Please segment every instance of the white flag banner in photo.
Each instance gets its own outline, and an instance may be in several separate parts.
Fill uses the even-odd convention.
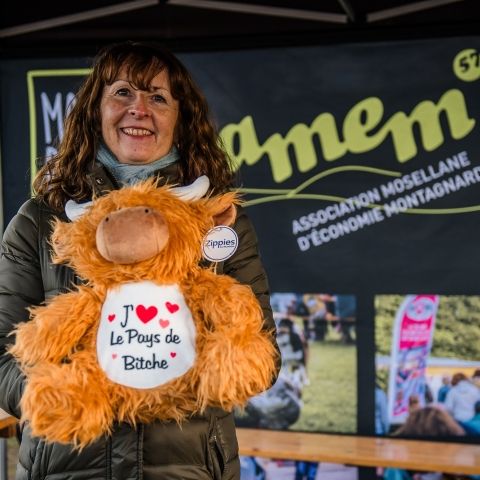
[[[408,415],[410,400],[418,401],[421,407],[425,405],[426,382],[425,376],[427,360],[430,353],[439,301],[439,295],[408,295],[398,310],[395,319],[391,356],[389,383],[389,420],[391,424],[403,423]]]

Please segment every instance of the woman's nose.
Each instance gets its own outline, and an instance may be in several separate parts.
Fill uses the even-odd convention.
[[[146,100],[142,95],[136,96],[134,101],[128,110],[129,114],[134,117],[140,119],[150,115],[150,112]]]

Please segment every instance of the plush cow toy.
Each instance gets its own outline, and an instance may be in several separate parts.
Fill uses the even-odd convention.
[[[236,196],[232,192],[215,197],[201,198],[208,187],[208,179],[201,177],[190,188],[203,190],[191,196],[189,188],[157,187],[152,180],[113,192],[94,201],[85,213],[70,223],[56,221],[52,240],[56,262],[69,264],[86,283],[65,294],[61,294],[45,305],[33,308],[30,321],[19,325],[16,331],[16,341],[10,351],[19,361],[27,379],[21,405],[23,421],[29,420],[33,435],[52,441],[71,444],[81,448],[112,429],[113,421],[150,422],[156,419],[180,421],[211,406],[231,410],[270,386],[274,374],[276,353],[268,334],[262,330],[262,311],[250,288],[240,284],[231,278],[200,267],[203,240],[208,231],[218,225],[232,225],[236,214]]]

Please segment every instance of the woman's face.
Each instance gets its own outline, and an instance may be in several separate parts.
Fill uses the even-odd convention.
[[[152,79],[149,91],[137,90],[129,82],[125,71],[121,70],[116,81],[104,87],[100,106],[102,135],[105,143],[121,164],[147,164],[159,159],[169,152],[174,141],[175,128],[178,116],[178,101],[174,99],[171,93],[169,78],[166,68]]]

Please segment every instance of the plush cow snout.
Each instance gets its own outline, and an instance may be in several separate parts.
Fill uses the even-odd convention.
[[[143,206],[124,208],[110,213],[104,217],[97,228],[96,235],[97,249],[102,256],[109,261],[121,264],[133,264],[150,258],[161,252],[168,242],[169,234],[168,227],[161,213],[153,208]]]

